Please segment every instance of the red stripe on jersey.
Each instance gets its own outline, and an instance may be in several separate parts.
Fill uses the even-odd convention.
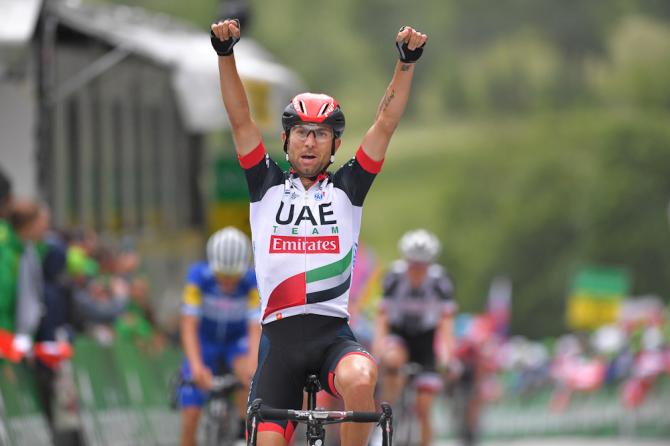
[[[271,314],[279,310],[299,305],[304,305],[306,302],[306,273],[303,273],[290,277],[282,282],[274,289],[270,295],[266,309],[263,315],[263,320]]]
[[[265,158],[266,151],[261,140],[256,148],[255,148],[250,152],[246,154],[241,156],[238,153],[238,159],[243,169],[249,169],[253,167],[263,160],[264,156]]]
[[[384,159],[377,161],[373,160],[368,154],[366,154],[361,146],[356,153],[356,159],[363,169],[369,172],[369,173],[376,174],[380,172],[384,161]]]

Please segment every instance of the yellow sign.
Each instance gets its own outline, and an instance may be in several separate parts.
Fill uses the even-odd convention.
[[[226,226],[234,226],[250,235],[249,212],[249,202],[219,202],[211,205],[209,209],[208,220],[208,226],[210,234]]]
[[[594,329],[605,324],[613,323],[617,320],[620,307],[620,300],[616,299],[594,299],[593,296],[586,294],[574,294],[568,299],[567,318],[569,326],[575,329],[580,329],[587,330]]]
[[[269,129],[272,125],[269,99],[270,101],[270,86],[268,83],[250,80],[245,80],[244,83],[245,88],[249,102],[251,113],[258,126],[264,129]]]

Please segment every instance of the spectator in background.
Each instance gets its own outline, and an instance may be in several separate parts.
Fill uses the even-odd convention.
[[[12,202],[11,183],[1,170],[0,173],[0,330],[14,332],[14,326],[16,311],[16,292],[18,272],[18,263],[21,252],[21,244],[9,221],[10,208]]]
[[[44,300],[45,312],[40,322],[36,337],[37,341],[72,340],[73,301],[72,296],[72,284],[67,272],[67,244],[60,234],[52,232],[45,239],[45,249],[43,263],[44,289]]]
[[[67,242],[66,261],[66,273],[69,279],[73,303],[72,314],[72,326],[75,331],[84,333],[85,329],[84,311],[76,297],[78,293],[85,291],[88,284],[98,273],[99,269],[97,262],[88,255],[86,249],[80,245],[72,233],[67,233],[65,237]]]
[[[148,280],[139,273],[141,259],[132,242],[126,239],[122,242],[120,251],[117,257],[116,266],[116,274],[125,279],[129,285],[129,301],[125,313],[116,321],[115,328],[116,334],[122,339],[131,340],[136,343],[139,347],[144,348],[151,352],[161,351],[165,343],[165,339],[161,331],[157,329],[158,325],[156,321],[150,300],[150,290]]]
[[[117,336],[125,340],[130,340],[152,351],[160,350],[164,343],[162,333],[157,329],[150,301],[148,281],[140,275],[141,258],[129,239],[122,240],[119,249],[100,243],[94,232],[78,230],[72,233],[67,254],[67,269],[72,281],[77,311],[77,330],[88,332],[104,343],[109,343]]]
[[[145,280],[136,280],[131,285],[129,295],[129,301],[125,312],[116,320],[115,327],[116,335],[121,339],[132,341],[136,343],[140,348],[144,348],[150,352],[162,348],[163,342],[159,332],[157,331],[153,322],[152,312],[148,298],[148,287]]]
[[[18,276],[15,329],[16,334],[14,342],[17,350],[28,351],[32,345],[32,341],[44,312],[44,279],[42,267],[42,260],[44,252],[43,240],[49,226],[49,213],[46,207],[30,201],[17,201],[12,207],[10,221],[23,247],[18,267]]]
[[[14,349],[32,355],[33,341],[56,341],[56,330],[66,322],[63,317],[64,295],[65,287],[59,282],[65,263],[63,248],[50,250],[45,241],[50,219],[47,208],[34,202],[24,200],[13,203],[9,220],[22,246],[22,250],[18,266],[18,273]],[[62,386],[57,386],[56,382],[59,377],[57,366],[53,363],[46,363],[37,359],[29,362],[35,374],[36,390],[51,431],[53,444],[57,446],[77,446],[82,444],[78,424],[71,423],[66,427],[63,422],[57,422],[56,418],[63,420],[62,407],[55,405],[57,393]],[[78,415],[75,411],[72,418],[78,420]]]
[[[74,298],[78,309],[78,313],[83,321],[84,329],[101,343],[106,344],[113,342],[114,336],[112,327],[118,317],[126,310],[129,294],[129,287],[123,280],[112,276],[98,276],[89,279],[85,287],[75,290]]]
[[[35,338],[38,343],[50,344],[54,348],[56,342],[72,342],[72,329],[71,324],[73,316],[72,285],[67,274],[66,261],[67,244],[59,234],[51,233],[45,239],[45,253],[43,262],[44,292],[44,310]],[[63,364],[60,359],[54,362],[40,360],[36,355],[34,367],[38,395],[51,429],[54,446],[79,446],[83,443],[77,399],[77,395],[72,368]]]
[[[114,339],[114,325],[118,317],[125,312],[128,304],[130,288],[126,280],[117,274],[116,263],[116,256],[112,248],[95,243],[95,246],[75,245],[69,254],[72,260],[71,265],[76,272],[74,298],[80,323],[80,329],[94,337],[99,343],[110,344]],[[89,252],[93,254],[95,258],[89,257]]]

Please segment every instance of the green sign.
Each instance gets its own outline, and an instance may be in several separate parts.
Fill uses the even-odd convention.
[[[597,267],[580,270],[576,275],[572,283],[566,314],[568,325],[574,329],[594,329],[602,325],[617,321],[621,301],[630,294],[631,286],[631,278],[627,270],[620,268],[613,268]]]
[[[226,156],[218,158],[215,163],[215,202],[230,202],[241,201],[248,202],[249,198],[246,180],[243,169],[240,167],[239,162],[236,158]]]
[[[579,271],[576,275],[573,282],[572,287],[572,292],[589,293],[595,297],[607,299],[609,297],[627,295],[630,293],[631,281],[628,271],[622,268],[607,268],[601,267],[599,268],[590,268]]]

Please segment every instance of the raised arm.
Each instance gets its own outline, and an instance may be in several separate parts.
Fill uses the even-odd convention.
[[[241,156],[245,155],[257,147],[261,140],[260,132],[252,118],[245,90],[236,67],[235,58],[233,51],[233,47],[240,38],[239,22],[235,19],[230,19],[211,25],[212,43],[218,55],[218,61],[222,99],[231,125],[237,153]]]
[[[396,44],[401,58],[396,64],[392,79],[379,105],[375,121],[364,137],[361,145],[365,153],[375,161],[380,161],[384,158],[388,145],[404,111],[410,94],[412,80],[416,62],[420,56],[428,37],[410,27],[402,27],[396,37]]]

